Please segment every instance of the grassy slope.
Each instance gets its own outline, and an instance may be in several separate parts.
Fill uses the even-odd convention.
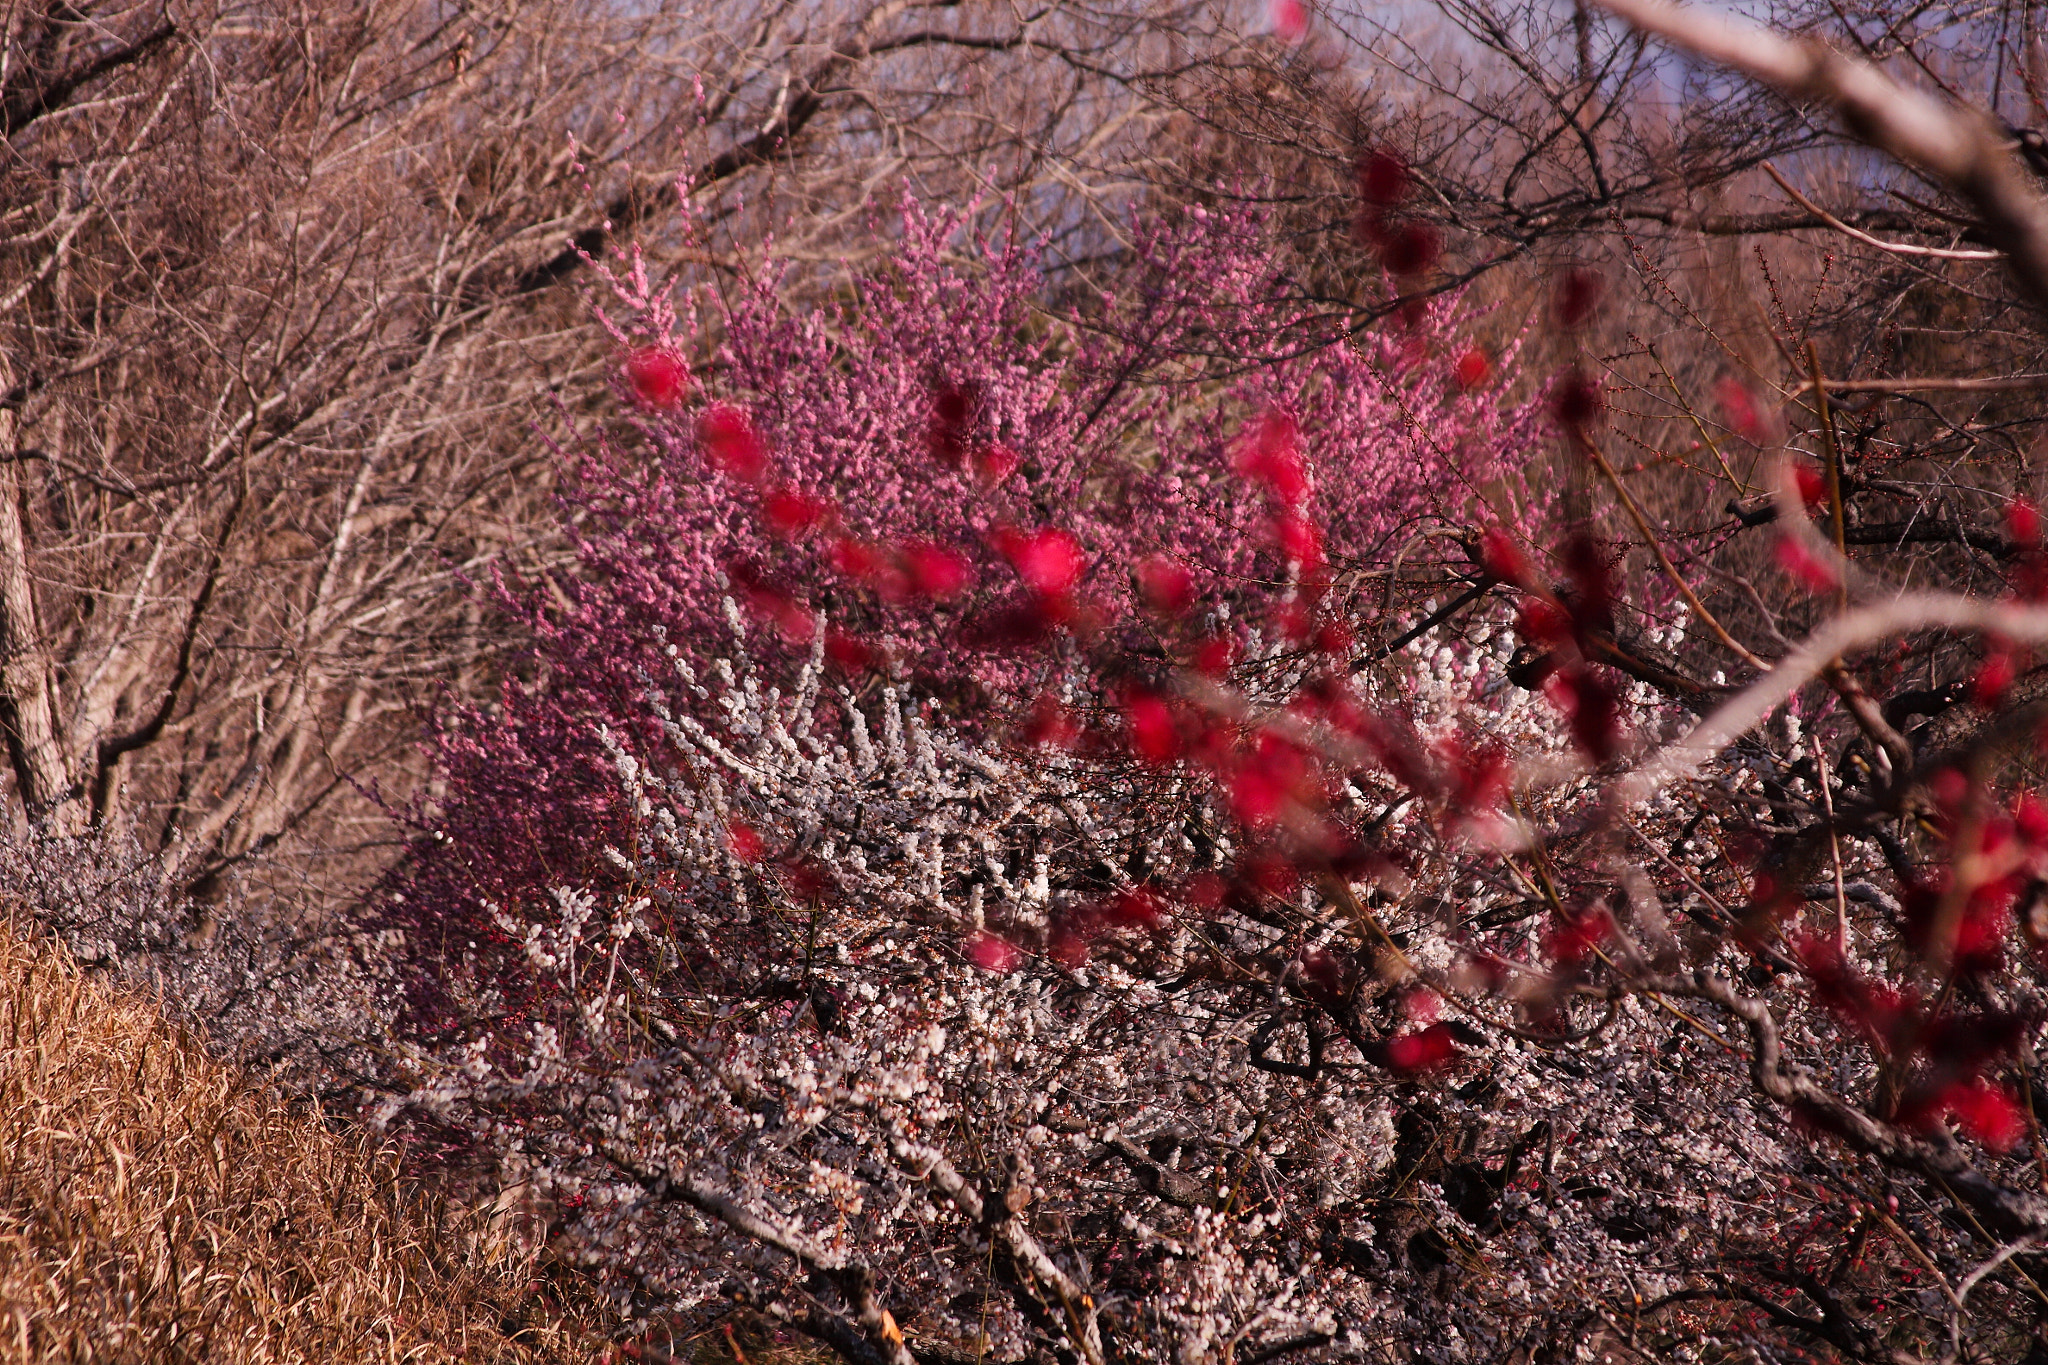
[[[399,1182],[393,1153],[335,1133],[216,1061],[149,1004],[83,977],[60,950],[26,941],[0,922],[0,1361],[161,1362],[545,1361],[594,1359],[600,1353],[536,1308],[531,1263]]]

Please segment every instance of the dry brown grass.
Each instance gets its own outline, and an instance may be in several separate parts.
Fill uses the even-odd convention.
[[[600,1347],[535,1294],[533,1260],[481,1235],[485,1227],[402,1182],[394,1152],[333,1131],[214,1059],[148,1002],[85,977],[58,947],[27,940],[0,920],[0,1361],[180,1362],[537,1361],[595,1359]]]

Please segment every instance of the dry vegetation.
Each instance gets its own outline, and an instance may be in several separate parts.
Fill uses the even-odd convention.
[[[338,1134],[210,1056],[147,1001],[87,978],[62,951],[20,935],[11,924],[0,931],[0,1264],[0,1360],[117,1362],[547,1361],[595,1356],[548,1290],[537,1288],[535,1259],[449,1205],[408,1192],[394,1151]]]

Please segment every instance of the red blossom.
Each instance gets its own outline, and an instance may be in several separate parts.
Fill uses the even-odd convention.
[[[1561,377],[1552,394],[1552,410],[1559,423],[1572,433],[1581,433],[1595,424],[1604,412],[1606,401],[1602,385],[1574,368]]]
[[[1308,10],[1301,0],[1269,0],[1268,11],[1269,23],[1274,34],[1284,41],[1291,43],[1299,42],[1307,35],[1309,24]]]
[[[793,898],[806,902],[822,902],[831,897],[836,885],[831,873],[815,859],[809,857],[785,861],[780,870],[781,879]]]
[[[1597,310],[1604,290],[1604,284],[1598,275],[1588,269],[1576,268],[1566,272],[1558,281],[1554,302],[1558,323],[1569,330],[1575,330],[1589,321]]]
[[[910,542],[901,548],[900,561],[906,589],[909,595],[939,600],[951,598],[965,591],[972,581],[971,569],[965,557],[947,548],[927,542]]]
[[[764,844],[760,835],[752,826],[734,819],[727,824],[727,838],[728,846],[733,855],[741,861],[749,864],[759,862],[763,856]]]
[[[968,452],[967,436],[968,428],[980,403],[980,392],[977,385],[945,383],[934,389],[927,433],[927,447],[933,457],[950,468],[960,468]]]
[[[1832,592],[1839,586],[1839,579],[1832,567],[1807,549],[1802,541],[1789,534],[1779,539],[1776,554],[1780,567],[1806,590],[1816,595]]]
[[[636,400],[646,407],[663,410],[675,408],[687,398],[691,387],[691,378],[687,365],[676,352],[664,346],[648,346],[635,351],[627,357],[622,367],[625,379]]]
[[[1269,731],[1259,734],[1254,751],[1230,777],[1228,791],[1233,814],[1249,828],[1257,829],[1270,826],[1307,775],[1309,767],[1307,757],[1299,748]]]
[[[1305,516],[1290,514],[1276,519],[1273,528],[1274,539],[1284,558],[1297,566],[1304,577],[1324,567],[1323,531],[1318,523]]]
[[[993,488],[1005,482],[1018,468],[1021,462],[1017,452],[1005,445],[996,444],[976,449],[969,457],[976,478],[984,487]]]
[[[1441,237],[1434,227],[1421,222],[1407,222],[1386,234],[1380,245],[1381,260],[1390,274],[1400,277],[1417,275],[1429,269],[1441,255]]]
[[[829,500],[807,495],[793,488],[784,486],[771,491],[763,501],[763,513],[769,525],[778,536],[789,538],[827,523],[835,509]]]
[[[1370,152],[1361,162],[1358,175],[1360,197],[1367,205],[1378,208],[1392,207],[1405,199],[1411,187],[1411,176],[1405,160],[1389,149],[1381,148]]]
[[[1060,965],[1069,969],[1077,969],[1085,965],[1091,956],[1089,937],[1082,927],[1071,922],[1062,922],[1054,927],[1048,937],[1047,954]]]
[[[1290,859],[1270,850],[1259,850],[1241,860],[1237,868],[1238,879],[1244,885],[1266,895],[1277,897],[1289,896],[1297,889],[1302,879],[1302,870]]]
[[[1524,639],[1552,645],[1560,644],[1572,638],[1572,623],[1569,614],[1556,603],[1546,598],[1532,596],[1523,598],[1517,605],[1517,631]]]
[[[1986,710],[1994,710],[2001,706],[2018,674],[2018,670],[2013,649],[2003,646],[1994,646],[1988,650],[1972,680],[1971,697],[1973,705]]]
[[[1460,389],[1470,390],[1479,387],[1491,376],[1491,363],[1486,352],[1479,348],[1473,347],[1465,350],[1458,356],[1453,369],[1453,376]]]
[[[1610,923],[1608,916],[1598,908],[1588,908],[1573,914],[1559,913],[1553,917],[1553,922],[1543,941],[1543,949],[1546,957],[1561,968],[1570,969],[1579,966],[1592,951],[1607,940]]]
[[[970,936],[963,945],[963,952],[971,963],[985,971],[1001,974],[1013,970],[1021,960],[1022,955],[1019,949],[1005,939],[984,931]]]
[[[1420,1030],[1388,1040],[1384,1046],[1383,1055],[1385,1067],[1399,1076],[1412,1077],[1440,1070],[1456,1062],[1461,1055],[1450,1026],[1438,1022]]]
[[[1792,465],[1798,493],[1804,505],[1810,508],[1816,508],[1826,503],[1828,498],[1826,479],[1821,470],[1810,463],[1802,461]]]
[[[1213,636],[1203,640],[1196,646],[1192,662],[1197,672],[1208,678],[1215,679],[1223,677],[1238,659],[1239,642],[1232,636]]]
[[[1177,899],[1183,904],[1199,910],[1214,911],[1222,905],[1227,892],[1227,886],[1223,878],[1212,872],[1203,872],[1195,875],[1183,883],[1177,893]]]
[[[2038,850],[2048,847],[2048,805],[2036,793],[2024,792],[2017,796],[2013,804],[2013,819],[2016,833],[2029,849]]]
[[[708,461],[715,470],[748,483],[759,483],[768,473],[768,454],[766,444],[743,409],[728,403],[716,403],[699,415],[696,427],[697,439]]]
[[[1161,766],[1171,763],[1181,754],[1181,738],[1171,708],[1163,697],[1148,689],[1134,688],[1127,691],[1123,706],[1127,742],[1132,752],[1146,763]]]
[[[1008,559],[1028,588],[1044,597],[1061,597],[1073,592],[1088,563],[1077,540],[1065,529],[1045,526],[1033,532],[1001,527],[991,536],[997,548]]]
[[[1134,576],[1140,597],[1149,609],[1161,615],[1179,615],[1192,605],[1195,596],[1193,575],[1184,565],[1163,555],[1153,555],[1142,560],[1135,566]]]
[[[1527,561],[1510,536],[1502,528],[1494,527],[1482,533],[1478,548],[1478,558],[1482,570],[1497,581],[1525,587],[1533,582]]]
[[[1294,419],[1283,412],[1269,410],[1255,425],[1250,436],[1239,449],[1236,462],[1238,472],[1258,484],[1284,508],[1298,508],[1306,501],[1309,490],[1307,470],[1299,445],[1299,431]]]
[[[1954,1119],[1967,1135],[1993,1151],[2005,1152],[2015,1146],[2025,1133],[2026,1126],[2023,1108],[2006,1089],[1977,1080],[1952,1085],[1940,1098],[1940,1108]]]
[[[1036,747],[1067,749],[1072,748],[1080,736],[1080,726],[1070,711],[1049,695],[1038,699],[1021,729],[1021,737],[1026,744]]]
[[[1323,623],[1316,628],[1310,645],[1319,653],[1335,657],[1348,656],[1355,641],[1351,630],[1341,622],[1332,621]]]
[[[1754,445],[1767,444],[1772,433],[1755,394],[1742,382],[1732,377],[1724,377],[1715,386],[1716,399],[1728,424],[1743,438]]]
[[[1604,764],[1617,755],[1620,739],[1620,711],[1618,698],[1608,684],[1588,670],[1574,667],[1554,673],[1545,683],[1545,692],[1566,716],[1573,741],[1595,764]]]
[[[864,671],[872,666],[875,660],[874,652],[866,643],[846,631],[835,629],[827,632],[825,644],[825,654],[828,661],[843,671],[851,673]]]
[[[2006,508],[2006,519],[2009,535],[2016,544],[2025,548],[2039,548],[2041,543],[2042,519],[2039,509],[2032,501],[2024,498],[2016,498]]]
[[[1157,930],[1165,920],[1165,904],[1157,892],[1147,888],[1133,888],[1119,892],[1102,910],[1103,917],[1112,925],[1149,931]]]

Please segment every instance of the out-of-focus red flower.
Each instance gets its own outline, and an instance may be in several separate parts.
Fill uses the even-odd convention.
[[[1212,636],[1200,642],[1195,648],[1193,663],[1197,672],[1208,678],[1220,678],[1233,666],[1238,658],[1239,643],[1231,636]]]
[[[770,492],[763,501],[763,513],[771,529],[779,536],[789,538],[822,525],[830,519],[834,506],[829,500],[804,494],[795,488],[781,487]]]
[[[1569,431],[1576,433],[1585,431],[1596,423],[1605,410],[1605,398],[1601,385],[1575,368],[1565,374],[1553,392],[1552,409],[1557,420]]]
[[[969,458],[977,480],[985,487],[992,488],[1005,482],[1020,466],[1020,458],[1016,451],[1005,445],[995,444],[976,449]]]
[[[1497,581],[1518,586],[1528,586],[1532,581],[1529,564],[1510,536],[1500,527],[1491,527],[1480,537],[1478,558],[1483,571]]]
[[[1410,221],[1388,232],[1380,245],[1381,260],[1388,272],[1398,277],[1414,276],[1428,270],[1441,255],[1441,236],[1430,224]]]
[[[913,596],[942,600],[959,595],[972,581],[972,570],[964,556],[942,546],[926,542],[909,542],[902,547],[900,557],[907,590]]]
[[[1560,606],[1546,598],[1526,597],[1517,604],[1517,631],[1524,639],[1555,645],[1571,638],[1572,630],[1571,617]]]
[[[698,441],[708,461],[714,469],[747,483],[759,483],[768,472],[768,448],[745,411],[732,404],[718,403],[706,409],[699,417],[696,428]]]
[[[1165,904],[1157,893],[1147,888],[1132,888],[1120,892],[1112,898],[1103,911],[1104,918],[1112,925],[1149,931],[1156,930],[1164,922]]]
[[[2008,505],[2006,512],[2008,531],[2014,542],[2023,547],[2038,547],[2041,541],[2042,527],[2041,513],[2036,505],[2028,499],[2018,498]]]
[[[971,384],[944,383],[934,390],[927,434],[927,446],[934,458],[951,468],[959,468],[966,458],[968,429],[979,403],[979,390]]]
[[[1972,680],[1971,698],[1974,705],[1992,711],[2002,704],[2018,674],[2018,669],[2012,648],[1995,644],[1986,654]]]
[[[1162,766],[1173,762],[1182,751],[1179,730],[1170,707],[1163,697],[1147,689],[1131,689],[1126,695],[1123,708],[1128,743],[1133,754],[1148,764]]]
[[[1291,416],[1272,410],[1261,417],[1238,452],[1235,463],[1238,472],[1262,486],[1269,495],[1284,508],[1298,508],[1306,501],[1309,489],[1307,470],[1300,448],[1298,427]]]
[[[1312,647],[1320,653],[1336,657],[1348,656],[1355,641],[1351,630],[1341,622],[1327,621],[1317,627],[1311,641]]]
[[[1715,386],[1716,399],[1727,422],[1742,438],[1755,445],[1768,444],[1771,433],[1765,414],[1754,393],[1742,382],[1732,377],[1724,377]]]
[[[874,651],[864,642],[846,631],[834,629],[828,632],[825,643],[826,659],[836,667],[846,672],[853,673],[864,671],[874,664]]]
[[[1830,592],[1839,586],[1839,579],[1832,567],[1810,552],[1803,543],[1790,534],[1779,540],[1776,553],[1780,567],[1809,592],[1818,595]]]
[[[636,400],[646,407],[662,410],[676,408],[687,398],[691,388],[691,377],[687,366],[679,355],[667,347],[651,346],[634,351],[626,359],[623,366],[624,376]]]
[[[1438,1022],[1420,1030],[1388,1040],[1384,1048],[1384,1059],[1387,1069],[1403,1077],[1421,1075],[1441,1069],[1457,1061],[1462,1056],[1449,1026]]]
[[[1461,389],[1470,390],[1479,387],[1491,376],[1491,363],[1485,351],[1476,347],[1465,349],[1454,363],[1453,373],[1455,381]]]
[[[1087,935],[1074,925],[1063,922],[1053,928],[1048,937],[1047,946],[1048,955],[1057,963],[1070,969],[1077,969],[1087,963],[1092,953]]]
[[[992,535],[996,546],[1010,561],[1027,587],[1035,593],[1048,597],[1065,596],[1076,587],[1086,567],[1086,559],[1077,540],[1067,530],[1046,526],[1032,532],[1002,527]]]
[[[1035,747],[1070,749],[1080,737],[1080,726],[1068,709],[1051,696],[1043,696],[1038,699],[1021,729],[1021,736],[1025,743]]]
[[[828,869],[815,859],[801,858],[785,861],[780,870],[781,880],[792,896],[799,901],[820,902],[827,900],[836,888],[835,881]]]
[[[1299,566],[1304,577],[1324,566],[1323,530],[1313,519],[1297,514],[1287,514],[1276,519],[1273,529],[1274,538],[1284,558],[1291,563]]]
[[[1825,476],[1820,469],[1813,465],[1802,461],[1794,465],[1794,474],[1797,490],[1804,505],[1810,508],[1818,507],[1827,502],[1827,489]]]
[[[1381,148],[1370,152],[1360,163],[1358,178],[1360,195],[1364,203],[1375,208],[1387,208],[1398,204],[1407,196],[1411,185],[1411,176],[1405,161],[1390,149]]]
[[[1309,25],[1308,10],[1301,0],[1269,0],[1268,11],[1269,22],[1274,35],[1290,43],[1298,42],[1306,36]]]
[[[1212,872],[1203,872],[1195,875],[1183,883],[1177,893],[1177,898],[1181,903],[1202,911],[1213,911],[1220,907],[1228,889],[1222,877]]]
[[[727,832],[728,847],[735,857],[749,864],[759,862],[763,855],[764,843],[758,832],[748,824],[735,820],[728,823]]]
[[[1951,1086],[1941,1097],[1941,1108],[1953,1117],[1966,1134],[1991,1150],[2001,1152],[2011,1149],[2024,1134],[2026,1125],[2022,1108],[2009,1092],[1979,1079]]]
[[[1605,287],[1598,275],[1587,269],[1576,268],[1566,272],[1558,281],[1554,304],[1558,323],[1568,329],[1577,329],[1590,320],[1599,306]]]
[[[983,970],[1000,974],[1014,970],[1023,955],[1018,948],[1001,937],[984,931],[970,936],[963,945],[963,951],[970,962]]]
[[[1134,575],[1140,597],[1149,609],[1162,615],[1179,615],[1192,605],[1195,596],[1193,575],[1184,565],[1163,555],[1153,555],[1142,560],[1135,566]]]

